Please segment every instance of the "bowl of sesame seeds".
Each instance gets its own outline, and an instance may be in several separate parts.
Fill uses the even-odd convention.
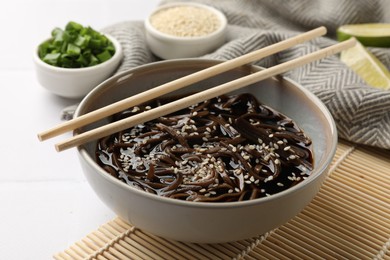
[[[120,132],[83,145],[77,148],[81,166],[88,182],[101,200],[119,216],[132,225],[155,235],[180,241],[202,243],[218,243],[236,241],[255,237],[275,229],[295,216],[316,196],[326,176],[337,146],[337,131],[332,117],[323,103],[306,89],[288,78],[278,77],[264,80],[223,96],[200,103],[166,116],[140,124]],[[178,78],[217,64],[222,61],[203,59],[179,59],[156,62],[125,71],[112,77],[98,86],[82,100],[75,113],[76,117]],[[263,69],[249,64],[232,70],[123,111],[93,124],[77,129],[79,133],[149,110],[186,95],[204,90]]]
[[[201,56],[215,50],[225,42],[227,23],[226,18],[222,12],[213,7],[198,3],[185,2],[181,3],[171,3],[163,5],[159,7],[151,13],[145,21],[146,35],[146,41],[149,47],[154,54],[163,59],[191,58]]]

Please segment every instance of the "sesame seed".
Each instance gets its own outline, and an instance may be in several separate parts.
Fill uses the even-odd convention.
[[[132,109],[131,113],[132,111],[134,113],[139,111],[140,109],[140,108],[136,106]]]
[[[275,135],[271,134],[268,134],[270,135],[267,137],[271,138]]]
[[[192,113],[192,116],[196,116],[198,114],[196,110],[195,112]]]
[[[266,178],[264,180],[265,183],[269,181],[272,181],[273,180],[273,176],[271,175]]]
[[[288,146],[287,146],[282,150],[287,151],[292,147]]]

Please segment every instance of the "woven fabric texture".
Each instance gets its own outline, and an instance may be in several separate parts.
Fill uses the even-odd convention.
[[[259,66],[268,67],[281,63],[336,43],[335,32],[339,25],[354,23],[372,23],[385,22],[390,23],[390,1],[386,0],[270,0],[197,0],[196,2],[207,4],[221,10],[226,16],[228,20],[228,34],[226,43],[212,53],[198,58],[209,58],[223,60],[228,60],[269,45],[305,31],[324,25],[328,30],[328,34],[307,43],[301,44],[279,53],[268,57],[254,63]],[[305,87],[321,99],[331,113],[336,123],[340,137],[353,142],[383,148],[390,149],[390,91],[380,90],[367,85],[335,55],[330,57],[287,72],[284,76],[291,78]],[[124,21],[117,24],[110,25],[102,30],[112,35],[120,41],[124,50],[124,59],[117,72],[160,60],[148,49],[144,34],[144,26],[142,21]],[[368,48],[389,70],[390,66],[390,48]],[[171,2],[164,0],[161,4]]]

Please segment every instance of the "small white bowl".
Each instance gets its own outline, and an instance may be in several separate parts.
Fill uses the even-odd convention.
[[[161,6],[152,12],[145,21],[146,35],[146,40],[149,47],[154,54],[163,59],[192,58],[204,55],[216,49],[224,43],[226,38],[227,19],[222,12],[210,6],[202,4],[186,2],[187,3],[172,3]],[[176,36],[161,32],[152,25],[150,20],[153,15],[165,9],[176,7],[180,7],[181,6],[191,6],[205,9],[215,14],[220,23],[220,25],[218,29],[210,33],[203,36],[195,36],[191,37],[187,36]]]
[[[58,67],[45,63],[38,55],[38,48],[35,49],[33,56],[37,78],[40,84],[49,91],[59,96],[70,98],[82,98],[95,87],[112,75],[114,71],[118,66],[123,56],[122,48],[119,42],[113,37],[106,35],[106,36],[113,44],[115,48],[115,54],[109,60],[91,67],[79,68],[64,68]]]

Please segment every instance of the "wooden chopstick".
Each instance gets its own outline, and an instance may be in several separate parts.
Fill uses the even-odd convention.
[[[126,129],[131,127],[157,118],[161,116],[166,115],[195,104],[219,96],[273,76],[286,72],[290,70],[309,63],[329,56],[351,47],[355,45],[356,39],[352,38],[342,42],[303,56],[254,73],[246,76],[217,86],[180,99],[141,113],[103,126],[74,136],[71,138],[55,145],[57,151],[62,151],[109,135]]]
[[[200,81],[229,70],[260,59],[278,52],[298,44],[315,38],[325,34],[327,29],[324,27],[319,27],[312,30],[298,35],[266,47],[252,52],[239,57],[219,64],[181,78],[175,80],[122,100],[114,103],[81,116],[65,122],[38,134],[38,140],[43,141],[48,139],[89,124],[111,115],[153,99],[163,95]]]

